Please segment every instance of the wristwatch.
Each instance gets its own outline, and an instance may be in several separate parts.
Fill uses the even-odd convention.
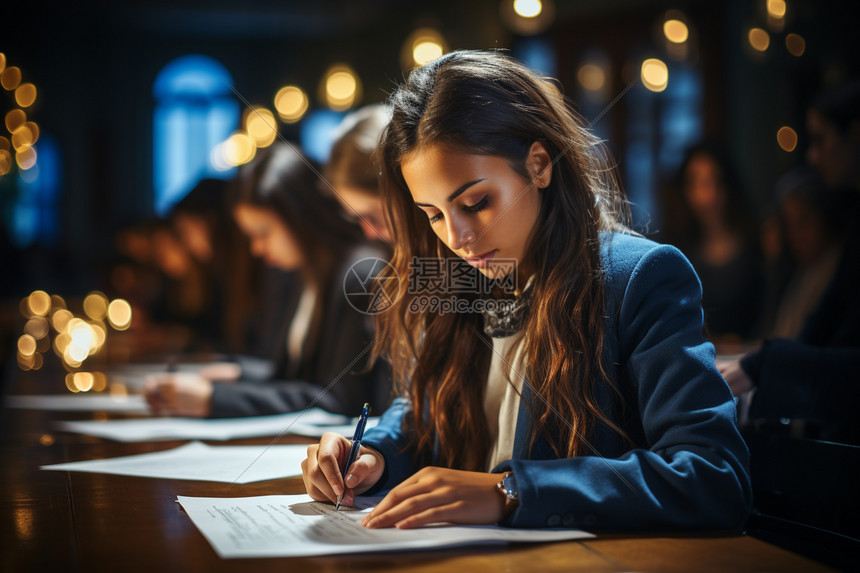
[[[505,501],[504,516],[507,517],[518,505],[518,496],[516,480],[512,472],[506,472],[500,481],[495,485],[501,494],[505,496]]]

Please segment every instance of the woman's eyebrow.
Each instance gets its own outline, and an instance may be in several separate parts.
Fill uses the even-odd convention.
[[[463,193],[470,187],[485,180],[485,178],[481,178],[466,183],[461,186],[450,195],[449,195],[446,202],[452,202]],[[433,205],[423,203],[415,202],[416,205],[420,207],[433,207]]]

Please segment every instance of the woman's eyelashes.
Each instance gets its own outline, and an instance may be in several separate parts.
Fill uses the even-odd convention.
[[[486,208],[488,203],[488,195],[485,195],[482,199],[473,205],[464,206],[464,210],[470,213],[475,213],[480,211]]]
[[[487,195],[480,200],[476,203],[472,205],[464,205],[463,210],[468,213],[475,213],[479,212],[483,210],[487,207],[489,200]],[[441,212],[429,217],[429,222],[432,224],[442,219],[442,214]]]

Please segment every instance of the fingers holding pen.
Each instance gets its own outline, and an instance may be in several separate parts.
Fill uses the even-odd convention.
[[[315,500],[336,503],[337,495],[343,495],[342,504],[353,505],[355,495],[362,493],[378,481],[384,469],[384,458],[377,451],[361,446],[356,460],[351,464],[344,484],[343,467],[349,455],[350,441],[339,434],[329,433],[323,436],[320,443],[309,446],[307,459],[302,463],[303,479],[308,494]]]

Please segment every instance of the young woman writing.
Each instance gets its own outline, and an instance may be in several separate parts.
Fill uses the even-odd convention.
[[[379,316],[377,354],[389,358],[403,393],[366,435],[358,458],[340,478],[350,442],[331,433],[309,449],[302,476],[313,499],[334,501],[341,492],[347,505],[358,494],[390,492],[361,523],[368,527],[413,527],[439,522],[482,524],[499,522],[516,527],[580,527],[588,529],[742,528],[751,504],[747,449],[736,427],[734,405],[728,387],[714,367],[714,347],[702,337],[701,286],[687,260],[673,247],[659,245],[628,233],[622,223],[623,204],[601,146],[567,106],[557,88],[509,58],[494,52],[454,52],[415,70],[392,97],[393,115],[380,143],[386,213],[395,242],[392,265],[400,284],[392,309]],[[464,259],[500,303],[507,294],[502,284],[516,283],[509,307],[480,312],[416,312],[413,274],[427,269],[413,260]],[[463,298],[473,304],[487,295],[456,293],[429,281],[440,299]]]

